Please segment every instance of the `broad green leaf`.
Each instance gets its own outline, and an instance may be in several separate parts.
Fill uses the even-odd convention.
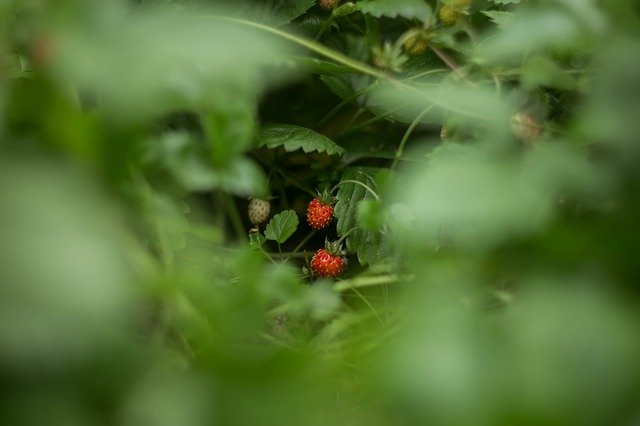
[[[366,188],[359,184],[349,182],[340,185],[339,190],[336,196],[337,200],[334,210],[334,214],[337,219],[337,235],[343,235],[351,231],[346,240],[347,251],[356,252],[360,264],[370,264],[380,261],[390,254],[390,247],[387,240],[381,232],[366,230],[360,227],[350,231],[358,225],[358,206],[361,201],[374,199],[373,195]],[[354,180],[362,183],[375,191],[376,187],[375,176],[383,170],[371,168],[350,168],[343,173],[341,181]]]
[[[367,0],[356,3],[362,12],[379,18],[383,16],[394,18],[400,16],[410,19],[419,19],[425,21],[432,16],[432,12],[427,3],[422,0]]]
[[[329,155],[341,155],[344,151],[344,149],[325,136],[306,128],[298,126],[282,124],[265,126],[258,137],[258,146],[264,146],[271,148],[284,147],[285,151],[290,152],[301,149],[306,153],[313,152],[325,152]]]
[[[299,222],[297,214],[292,210],[287,210],[275,215],[266,226],[264,234],[267,239],[276,241],[279,243],[285,242],[297,229]]]
[[[91,2],[91,13],[86,13],[79,7],[70,7],[67,13],[53,15],[50,20],[51,36],[56,48],[50,67],[52,76],[62,85],[73,84],[81,92],[100,99],[100,106],[113,117],[129,122],[152,118],[169,111],[186,108],[202,109],[213,104],[224,106],[228,98],[239,91],[243,93],[257,93],[271,74],[262,72],[259,68],[281,58],[288,49],[284,44],[253,29],[213,15],[226,15],[224,10],[207,10],[200,13],[195,9],[158,6],[141,13],[125,7],[127,2]]]

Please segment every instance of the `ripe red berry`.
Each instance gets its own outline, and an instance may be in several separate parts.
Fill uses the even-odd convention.
[[[328,250],[323,248],[316,251],[311,260],[310,265],[313,274],[319,277],[324,277],[331,278],[339,276],[346,270],[346,258],[342,257],[339,253],[333,254]]]
[[[332,219],[334,210],[332,205],[328,202],[321,200],[322,197],[316,197],[308,203],[306,216],[308,224],[314,229],[322,229],[328,226]]]

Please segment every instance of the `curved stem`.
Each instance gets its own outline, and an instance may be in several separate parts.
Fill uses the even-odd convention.
[[[286,262],[298,252],[308,241],[310,239],[315,235],[317,231],[316,230],[312,230],[293,250],[284,260],[283,262]]]
[[[344,183],[352,183],[360,185],[363,187],[372,194],[377,201],[380,201],[380,198],[378,194],[371,188],[367,185],[362,182],[354,180],[348,179],[346,179],[336,184],[329,192],[332,193],[341,185]]]
[[[463,115],[480,119],[491,119],[491,117],[461,108],[454,105],[450,105],[439,97],[435,97],[417,87],[412,86],[405,83],[401,80],[396,79],[369,65],[353,59],[341,53],[326,47],[320,43],[297,36],[266,25],[244,19],[215,15],[202,16],[203,19],[217,19],[251,27],[267,32],[306,48],[336,62],[340,63],[362,73],[379,79],[388,83],[395,88],[408,90],[422,97],[427,101],[450,111]],[[453,61],[443,52],[437,48],[433,51],[449,66],[460,76],[464,79],[465,75]]]
[[[352,228],[344,234],[342,235],[338,241],[338,243],[342,243],[346,238],[347,236],[359,228],[360,227],[356,226]]]
[[[397,150],[396,149],[395,157],[390,169],[394,170],[400,157],[402,156],[404,151],[404,147],[409,137],[417,125],[424,116],[433,108],[434,104],[433,104],[423,110],[412,122],[406,131],[401,141]]]

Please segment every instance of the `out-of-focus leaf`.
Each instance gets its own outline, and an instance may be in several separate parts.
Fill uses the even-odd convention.
[[[381,205],[377,200],[368,198],[360,201],[357,207],[357,224],[367,231],[376,231],[380,230],[383,224],[383,218]]]
[[[593,21],[590,26],[586,26],[582,19],[563,7],[554,7],[546,3],[538,6],[526,8],[514,13],[513,17],[504,26],[503,31],[498,32],[477,45],[475,52],[476,60],[482,63],[516,63],[528,55],[575,51],[577,46],[582,46],[602,33],[602,17],[597,10],[591,10],[590,15],[594,14]]]
[[[523,66],[521,72],[521,81],[524,86],[528,88],[535,88],[539,86],[544,86],[566,90],[570,90],[574,85],[574,79],[560,68],[556,63],[545,57],[539,56],[527,60]]]
[[[83,93],[99,98],[101,106],[113,116],[128,121],[151,117],[170,110],[187,107],[198,108],[209,105],[224,104],[217,96],[222,91],[258,92],[260,82],[266,80],[266,74],[259,74],[259,67],[280,58],[286,49],[275,39],[248,27],[220,18],[213,17],[216,11],[202,10],[200,15],[192,10],[158,7],[150,8],[143,13],[125,10],[120,2],[99,2],[92,4],[90,11],[80,7],[71,7],[67,13],[54,16],[50,37],[55,48],[51,63],[51,70],[57,79],[65,84],[70,81]]]
[[[285,151],[290,152],[301,149],[306,153],[313,152],[325,152],[329,155],[341,155],[344,151],[344,149],[325,136],[307,128],[291,125],[279,124],[273,125],[265,126],[260,133],[257,142],[258,146],[264,146],[271,148],[284,147]]]
[[[264,234],[267,239],[276,241],[279,243],[284,243],[297,229],[299,222],[297,214],[292,210],[286,210],[275,215],[266,226]]]
[[[371,231],[358,227],[358,205],[363,200],[373,199],[373,195],[361,185],[349,182],[341,184],[336,195],[337,201],[334,210],[334,214],[337,219],[337,231],[339,236],[351,231],[346,238],[347,251],[356,252],[360,264],[371,264],[382,260],[390,254],[390,246],[385,235],[378,231]],[[349,168],[343,173],[341,181],[350,180],[361,182],[375,191],[376,187],[375,176],[382,170],[369,168]]]
[[[432,13],[431,9],[427,3],[421,0],[365,0],[357,3],[357,5],[362,12],[379,18],[383,16],[394,18],[400,16],[409,19],[418,19],[424,21],[432,17]]]
[[[85,173],[59,167],[52,162],[6,156],[0,160],[0,304],[0,368],[13,374],[27,374],[68,371],[69,367],[88,361],[103,343],[124,332],[132,309],[133,277],[130,262],[138,248],[129,239],[119,217],[118,208]]]
[[[603,191],[608,182],[578,153],[558,147],[542,145],[521,158],[508,161],[491,158],[482,148],[459,145],[451,143],[435,149],[427,165],[417,168],[413,181],[404,188],[398,188],[398,201],[407,207],[396,211],[403,241],[424,247],[435,246],[440,242],[457,244],[466,248],[483,250],[506,239],[532,233],[544,227],[554,215],[559,193],[587,194],[590,190]]]
[[[465,84],[452,82],[441,82],[437,83],[416,83],[401,85],[382,85],[371,93],[371,102],[377,110],[393,112],[392,116],[405,122],[412,123],[420,114],[422,123],[442,123],[446,117],[455,117],[457,121],[499,135],[507,132],[509,120],[509,108],[505,101],[498,96],[493,89],[487,86],[470,86]]]
[[[504,29],[507,24],[513,19],[513,12],[499,11],[483,11],[482,13],[491,19],[492,22],[496,24],[499,28]]]

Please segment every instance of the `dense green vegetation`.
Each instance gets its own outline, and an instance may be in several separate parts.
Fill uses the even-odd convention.
[[[190,1],[186,0],[7,0],[0,2],[0,381],[0,422],[9,425],[394,425],[635,424],[640,421],[640,132],[640,5],[635,0],[361,0],[354,2],[287,0]],[[343,243],[347,267],[311,271],[311,258],[329,240]],[[307,224],[307,204],[323,189],[334,196],[333,220],[324,228],[324,217]]]

